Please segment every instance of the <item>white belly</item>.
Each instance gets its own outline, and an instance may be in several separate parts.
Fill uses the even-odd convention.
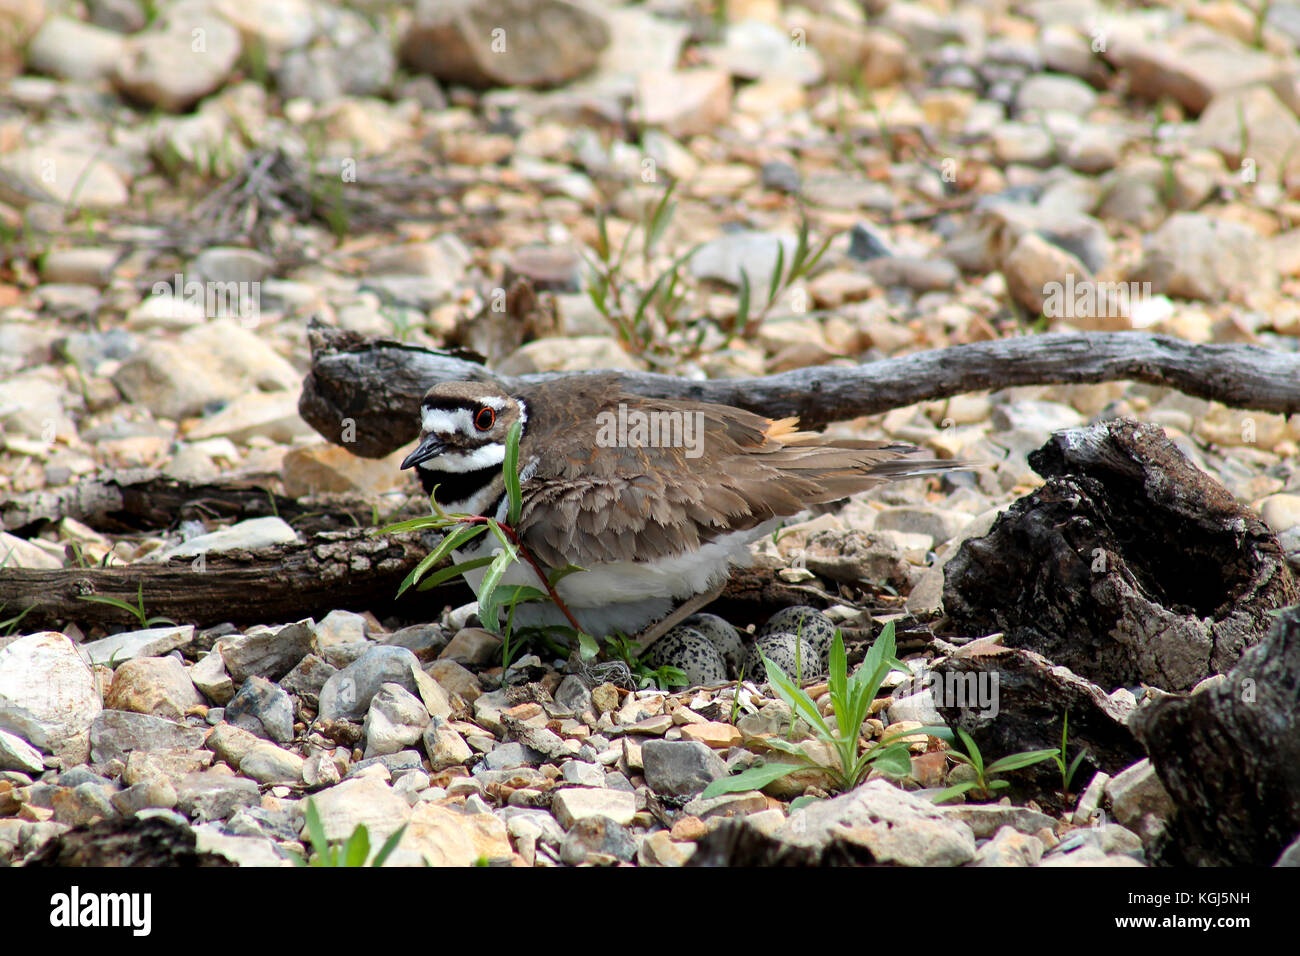
[[[771,532],[778,522],[773,521],[747,531],[737,532],[715,540],[696,551],[648,562],[615,562],[600,564],[564,577],[555,588],[587,632],[600,638],[618,630],[630,636],[669,613],[676,604],[724,584],[732,566],[749,564],[748,544]],[[568,626],[568,621],[550,601],[518,605],[515,616],[516,624]],[[500,542],[489,533],[475,540],[468,550],[454,554],[457,562],[501,552]],[[534,569],[522,559],[511,566],[503,576],[502,583],[541,587]],[[487,567],[466,571],[465,578],[477,596]]]

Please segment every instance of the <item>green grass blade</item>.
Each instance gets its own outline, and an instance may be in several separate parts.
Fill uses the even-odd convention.
[[[798,771],[808,769],[808,764],[771,763],[758,767],[752,767],[735,775],[714,780],[700,795],[706,799],[729,793],[759,790],[773,782]]]
[[[1056,757],[1059,752],[1055,749],[1043,749],[1024,752],[1003,757],[988,765],[986,773],[990,775],[1026,767]]]
[[[777,252],[774,270],[769,284],[767,300],[767,304],[774,302],[782,285],[785,263],[784,242],[777,240]]]
[[[503,468],[505,486],[509,503],[507,523],[513,526],[518,524],[522,508],[522,497],[519,474],[519,443],[523,424],[517,420],[511,427],[507,436],[506,450]]]
[[[487,530],[484,525],[475,525],[471,526],[459,527],[447,534],[435,549],[423,558],[402,582],[397,593],[399,597],[406,590],[421,579],[430,569],[448,555]]]
[[[406,827],[405,823],[392,834],[386,840],[373,860],[372,866],[377,867],[382,867],[389,857],[399,844],[404,834]]]
[[[369,855],[369,844],[368,833],[364,824],[358,824],[343,848],[343,854],[342,865],[346,867],[363,867]]]
[[[796,714],[802,718],[812,727],[832,740],[834,735],[817,708],[815,702],[784,673],[782,669],[764,655],[762,659],[767,672],[768,679],[778,694]]]
[[[428,590],[450,579],[463,574],[468,571],[490,564],[494,556],[485,556],[449,566],[434,572],[419,582],[417,589],[422,591]]]

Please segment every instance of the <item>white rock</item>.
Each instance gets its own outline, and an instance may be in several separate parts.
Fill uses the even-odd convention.
[[[63,561],[36,545],[27,540],[5,532],[0,532],[0,568],[23,569],[37,569],[54,570],[63,568]]]
[[[173,558],[190,558],[210,552],[222,552],[234,550],[255,550],[276,545],[297,543],[298,539],[296,532],[283,519],[273,516],[244,520],[226,529],[197,536],[179,544],[152,552],[141,560],[153,563],[163,562]]]
[[[39,774],[44,772],[44,764],[40,752],[21,737],[8,731],[0,729],[0,770],[16,770],[31,774]]]
[[[170,625],[120,633],[100,640],[80,645],[78,650],[89,663],[115,665],[123,661],[137,658],[160,657],[192,641],[195,631],[194,625]]]
[[[46,631],[20,637],[0,650],[0,727],[19,735],[36,748],[63,758],[67,764],[82,763],[89,757],[89,726],[102,709],[102,702],[94,675],[70,639],[61,633]]]

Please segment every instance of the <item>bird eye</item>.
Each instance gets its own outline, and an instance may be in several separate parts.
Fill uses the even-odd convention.
[[[493,427],[495,420],[495,410],[490,407],[483,407],[478,412],[474,421],[475,427],[480,431],[487,431]]]

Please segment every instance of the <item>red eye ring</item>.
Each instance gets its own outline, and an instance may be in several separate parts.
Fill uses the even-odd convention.
[[[486,431],[491,429],[495,422],[495,410],[489,406],[481,407],[476,415],[474,421],[475,427],[480,431]]]

